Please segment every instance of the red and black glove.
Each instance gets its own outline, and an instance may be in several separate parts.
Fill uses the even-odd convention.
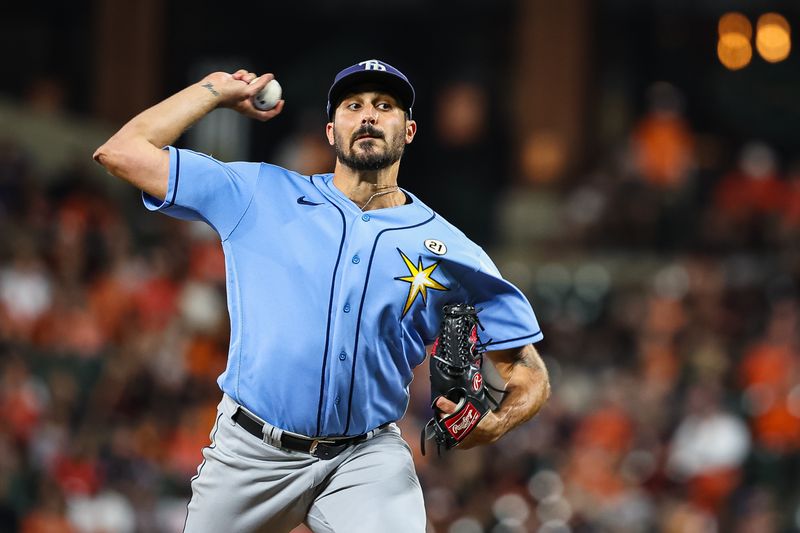
[[[433,345],[430,360],[431,393],[434,416],[426,425],[421,436],[421,448],[424,456],[426,440],[434,439],[439,453],[455,447],[466,438],[490,409],[497,407],[497,402],[487,393],[481,370],[485,348],[479,341],[477,331],[480,324],[475,307],[468,304],[444,305],[440,333]],[[455,411],[442,417],[441,412],[436,406],[436,401],[441,395],[456,403]]]

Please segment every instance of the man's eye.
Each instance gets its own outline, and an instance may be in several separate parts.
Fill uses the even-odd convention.
[[[384,102],[377,104],[378,109],[384,110],[384,111],[392,109],[391,108],[391,104]]]
[[[358,103],[353,102],[349,104],[348,104],[347,108],[351,110],[356,110],[360,107]]]

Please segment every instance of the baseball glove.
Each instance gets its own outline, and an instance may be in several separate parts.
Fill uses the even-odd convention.
[[[481,369],[486,346],[479,342],[477,328],[481,327],[475,307],[468,304],[455,304],[443,306],[443,315],[439,337],[434,342],[430,359],[431,396],[434,415],[428,422],[422,432],[421,439],[421,449],[424,456],[426,440],[435,439],[438,453],[454,448],[465,439],[490,409],[496,409],[498,405],[497,401],[487,393]],[[442,395],[457,404],[455,411],[443,417],[434,402]]]

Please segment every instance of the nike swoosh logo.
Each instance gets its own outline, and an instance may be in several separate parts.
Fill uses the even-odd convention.
[[[322,205],[322,203],[317,203],[309,201],[305,199],[305,194],[297,199],[297,203],[301,205],[305,205],[314,206]]]

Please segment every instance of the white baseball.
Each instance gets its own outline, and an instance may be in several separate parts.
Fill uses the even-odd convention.
[[[282,89],[277,80],[272,79],[261,91],[252,97],[252,102],[255,108],[264,111],[272,109],[276,106],[282,95]]]

